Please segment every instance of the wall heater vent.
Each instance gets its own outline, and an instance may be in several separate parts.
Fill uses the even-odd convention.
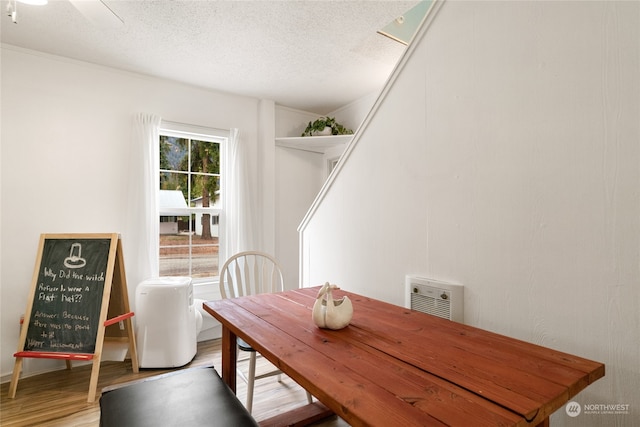
[[[440,282],[425,278],[414,276],[406,276],[406,283],[405,306],[408,308],[450,320],[462,323],[464,315],[463,311],[464,289],[463,285],[457,285]]]

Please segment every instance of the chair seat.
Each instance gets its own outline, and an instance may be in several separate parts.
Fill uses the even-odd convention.
[[[239,348],[243,351],[248,352],[255,352],[256,350],[251,347],[247,342],[240,338],[237,338],[237,344]]]
[[[192,368],[146,379],[134,384],[104,391],[100,399],[100,427],[154,427],[177,426],[250,426],[254,427],[258,425],[235,395],[222,380],[214,368]]]

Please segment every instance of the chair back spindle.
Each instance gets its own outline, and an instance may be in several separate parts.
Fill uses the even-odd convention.
[[[220,291],[223,298],[232,298],[255,294],[279,292],[284,290],[283,278],[279,264],[275,258],[266,253],[258,251],[245,251],[234,255],[225,262],[220,272]]]

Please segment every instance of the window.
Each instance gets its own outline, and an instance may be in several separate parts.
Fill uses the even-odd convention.
[[[221,183],[224,169],[222,152],[226,144],[228,134],[223,131],[197,129],[190,132],[184,130],[184,125],[167,125],[164,121],[160,131],[159,145],[160,167],[159,186],[158,190],[160,243],[159,250],[159,276],[191,276],[194,283],[210,281],[219,275],[220,248],[222,201]]]

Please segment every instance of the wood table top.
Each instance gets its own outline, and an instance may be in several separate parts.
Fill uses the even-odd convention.
[[[204,303],[204,307],[233,334],[242,338],[339,416],[352,425],[422,425],[535,425],[548,423],[548,417],[591,383],[604,376],[604,365],[593,361],[341,290],[334,291],[334,299],[346,295],[351,299],[354,309],[353,317],[348,327],[336,331],[318,328],[312,321],[311,312],[319,287],[298,289],[275,294],[264,294]]]

